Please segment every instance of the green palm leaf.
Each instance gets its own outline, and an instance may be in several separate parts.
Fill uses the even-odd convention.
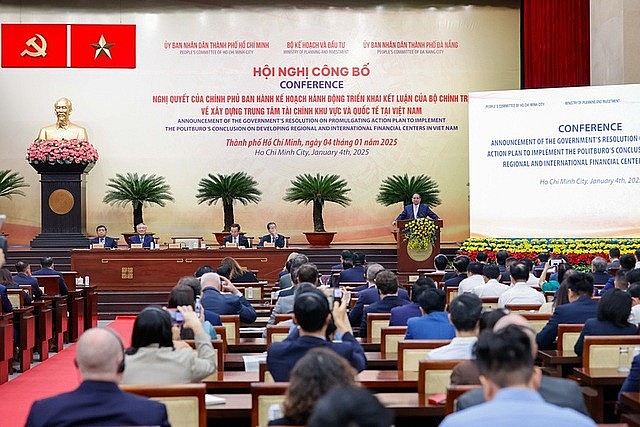
[[[313,219],[315,232],[325,232],[323,216],[322,217],[323,206],[325,202],[331,202],[336,203],[342,206],[348,206],[351,201],[346,195],[350,190],[346,181],[335,174],[321,176],[319,173],[315,175],[308,174],[298,175],[295,179],[291,181],[291,186],[286,189],[284,198],[282,199],[286,201],[306,204],[313,203]]]
[[[18,195],[25,196],[25,193],[20,189],[23,188],[31,186],[25,183],[24,178],[17,172],[9,170],[0,170],[0,197],[6,197],[12,199],[12,195]]]
[[[441,204],[441,200],[439,196],[440,191],[436,182],[431,178],[425,175],[411,176],[406,175],[395,175],[385,178],[381,185],[376,199],[378,203],[387,206],[402,202],[404,206],[411,203],[412,195],[416,193],[420,194],[422,199],[422,203],[432,207]]]
[[[133,210],[134,230],[136,224],[143,222],[142,209],[144,205],[156,204],[163,207],[166,205],[166,201],[173,201],[174,199],[171,194],[170,187],[165,181],[165,177],[153,175],[148,175],[144,174],[140,176],[136,173],[127,173],[126,175],[116,174],[116,177],[108,180],[107,186],[109,189],[103,199],[103,202],[108,204],[123,207],[131,203]]]
[[[229,231],[231,225],[235,222],[233,208],[233,203],[237,201],[245,205],[252,203],[257,203],[261,200],[260,195],[263,193],[257,188],[258,183],[255,179],[244,172],[236,172],[228,175],[218,174],[208,174],[208,177],[202,178],[199,183],[198,191],[196,195],[199,204],[206,203],[209,205],[215,204],[218,200],[222,202],[224,215],[224,231]]]

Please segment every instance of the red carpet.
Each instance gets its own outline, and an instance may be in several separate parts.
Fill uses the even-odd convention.
[[[2,414],[1,426],[13,427],[24,426],[28,414],[33,401],[75,389],[81,381],[80,373],[75,367],[73,362],[75,355],[75,345],[72,345],[14,379],[0,386],[0,414]],[[125,347],[129,346],[134,317],[118,317],[109,327],[117,331],[123,339]]]

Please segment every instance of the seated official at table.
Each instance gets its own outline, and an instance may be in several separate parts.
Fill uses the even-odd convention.
[[[421,198],[420,194],[416,193],[412,195],[412,204],[405,206],[404,210],[399,214],[393,224],[395,226],[397,220],[409,220],[428,217],[434,220],[438,220],[440,219],[437,214],[430,209],[427,205],[421,203]]]
[[[134,234],[130,239],[130,244],[142,244],[142,248],[150,249],[152,244],[154,240],[153,236],[146,234],[147,227],[144,223],[140,223],[136,225],[136,230],[137,234]]]
[[[273,243],[276,248],[284,248],[286,243],[285,238],[283,235],[278,234],[277,226],[275,222],[269,222],[267,225],[267,229],[269,234],[263,236],[258,243],[258,247],[263,247],[265,243]]]
[[[244,236],[240,234],[241,227],[238,223],[234,223],[230,228],[230,235],[226,236],[223,241],[225,245],[228,243],[236,244],[238,247],[242,247],[249,248],[249,243],[248,239]]]
[[[103,244],[105,248],[116,249],[118,245],[116,240],[114,238],[107,236],[107,229],[105,225],[98,225],[96,228],[97,237],[91,239],[89,244]]]

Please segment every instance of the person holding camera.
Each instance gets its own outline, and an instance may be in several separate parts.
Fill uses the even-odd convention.
[[[209,334],[203,329],[203,325],[191,306],[179,306],[173,311],[167,310],[154,306],[149,306],[142,310],[137,317],[134,324],[131,341],[131,347],[125,351],[125,360],[127,367],[122,380],[122,384],[175,384],[197,382],[217,371],[216,358]],[[185,342],[179,340],[180,323],[184,328],[193,330],[196,352]]]

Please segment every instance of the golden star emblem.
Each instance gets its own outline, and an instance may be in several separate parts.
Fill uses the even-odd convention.
[[[107,43],[103,34],[100,38],[98,43],[94,43],[89,45],[95,49],[96,49],[94,59],[97,59],[100,55],[104,55],[111,59],[110,48],[116,44],[114,43]]]

